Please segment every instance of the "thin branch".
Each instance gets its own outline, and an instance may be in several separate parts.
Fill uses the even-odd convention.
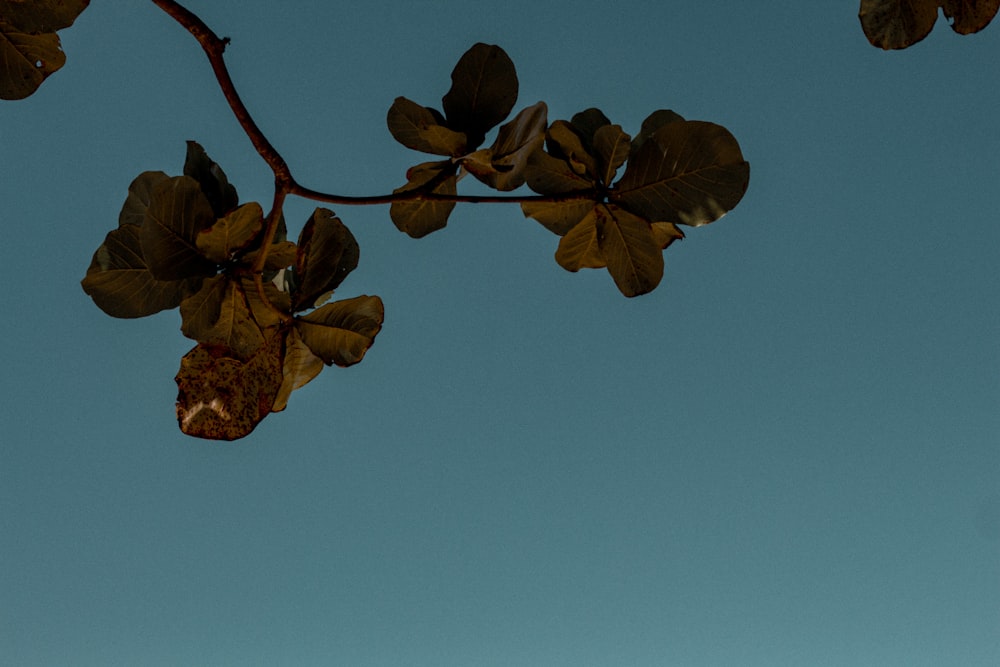
[[[346,196],[323,192],[304,187],[293,181],[289,188],[289,194],[321,202],[344,205],[373,205],[409,201],[427,201],[481,203],[558,202],[580,200],[593,200],[597,193],[593,190],[584,190],[555,195],[530,195],[526,196],[510,195],[457,195],[442,194],[418,190],[413,190],[384,195],[362,196]]]

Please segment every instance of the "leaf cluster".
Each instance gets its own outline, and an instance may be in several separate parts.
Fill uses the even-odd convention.
[[[90,0],[0,0],[0,99],[11,100],[23,99],[34,93],[45,79],[64,65],[66,57],[61,48],[57,31],[70,26],[88,5]]]
[[[749,168],[734,137],[725,128],[708,122],[688,121],[670,110],[656,111],[647,118],[634,139],[594,107],[549,125],[543,101],[524,109],[500,128],[490,148],[480,148],[487,131],[502,121],[513,108],[518,92],[517,77],[509,57],[496,45],[476,44],[461,57],[452,74],[452,87],[442,100],[444,113],[399,97],[386,115],[389,130],[398,141],[411,149],[448,157],[444,160],[417,164],[407,171],[407,184],[394,192],[427,195],[425,199],[393,203],[390,213],[398,229],[419,238],[444,227],[455,203],[439,195],[455,195],[460,170],[503,192],[525,185],[541,196],[522,203],[522,212],[561,237],[555,258],[564,269],[607,268],[620,291],[628,298],[649,292],[661,282],[664,266],[662,250],[684,235],[678,225],[696,226],[715,221],[738,204],[748,186]]]
[[[924,39],[930,32],[937,21],[939,8],[943,11],[953,30],[962,35],[978,32],[987,26],[1000,8],[1000,0],[861,0],[859,16],[864,33],[871,44],[885,50],[906,48]]]
[[[382,300],[372,295],[325,303],[359,261],[359,246],[350,231],[330,210],[317,208],[305,224],[296,243],[288,241],[280,209],[265,218],[258,202],[239,203],[237,193],[222,170],[196,142],[189,142],[182,176],[172,177],[157,171],[142,172],[131,184],[117,224],[95,253],[81,286],[102,310],[115,317],[136,318],[179,306],[182,333],[198,343],[182,360],[176,379],[178,386],[177,416],[182,432],[201,437],[229,440],[245,436],[269,413],[283,410],[292,391],[311,381],[327,365],[349,366],[361,361],[383,324]]]

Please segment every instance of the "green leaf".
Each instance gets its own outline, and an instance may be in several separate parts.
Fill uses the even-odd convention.
[[[189,295],[200,288],[201,278],[191,278],[180,280],[158,280],[147,268],[141,250],[139,226],[129,224],[121,226],[107,234],[104,242],[95,253],[82,284],[83,289],[105,313],[114,317],[125,318],[135,318],[150,315],[163,310],[176,307]]]
[[[557,262],[568,271],[575,272],[583,268],[602,268],[607,265],[600,247],[598,229],[598,220],[596,207],[591,203],[590,211],[571,229],[561,238],[555,257]]]
[[[137,226],[141,225],[145,217],[154,190],[160,183],[169,178],[166,174],[160,171],[145,171],[133,180],[128,189],[128,195],[119,215],[119,225],[131,224]]]
[[[219,275],[204,281],[202,289],[182,302],[180,308],[182,319],[181,332],[189,338],[208,345],[218,345],[227,348],[234,357],[243,360],[248,359],[263,343],[263,334],[261,328],[252,316],[247,298],[240,284],[224,275]]]
[[[414,238],[420,238],[445,227],[449,216],[457,203],[453,201],[418,200],[393,202],[390,208],[390,217],[398,229]],[[406,185],[394,189],[394,194],[417,191],[431,192],[435,194],[457,195],[456,165],[447,161],[422,163],[409,169],[406,174],[408,181]]]
[[[594,199],[581,199],[558,202],[523,202],[521,206],[524,216],[533,218],[555,234],[562,236],[566,234],[594,209],[595,203]]]
[[[405,146],[411,149],[433,154],[458,157],[467,151],[467,139],[465,134],[448,128],[441,124],[438,117],[431,109],[419,105],[404,97],[397,97],[387,113],[387,125],[393,137]]]
[[[496,140],[491,148],[475,152],[468,161],[461,161],[462,165],[479,180],[500,191],[511,191],[524,184],[524,173],[529,157],[541,147],[547,123],[547,108],[544,102],[539,102],[521,111],[512,121],[501,126]]]
[[[486,132],[507,117],[516,102],[518,90],[518,81],[513,63],[505,52],[499,46],[477,43],[462,56],[451,74],[452,86],[442,100],[449,127],[465,132],[469,138],[469,148],[478,146]]]
[[[629,135],[622,130],[621,126],[608,124],[598,128],[593,137],[593,146],[598,162],[598,177],[602,184],[609,185],[613,182],[617,170],[628,158],[631,144]]]
[[[952,21],[952,29],[959,34],[970,34],[980,31],[988,25],[1000,9],[1000,0],[943,0],[942,5],[945,17]]]
[[[250,245],[263,228],[263,214],[261,206],[254,201],[241,206],[219,219],[209,228],[201,231],[196,238],[196,246],[205,257],[218,264],[226,263],[237,253]]]
[[[238,204],[238,196],[235,187],[230,184],[223,170],[218,164],[211,160],[201,145],[193,141],[188,141],[183,174],[192,178],[197,182],[208,201],[216,218],[221,217],[235,209]]]
[[[140,232],[142,252],[149,269],[155,277],[161,280],[172,280],[198,276],[214,275],[216,269],[215,264],[206,259],[197,248],[196,240],[200,232],[214,224],[215,218],[211,206],[195,180],[185,175],[164,180],[155,187]]]
[[[313,353],[328,365],[349,366],[361,361],[380,329],[384,319],[383,303],[379,297],[365,295],[323,306],[304,316],[297,318],[295,324],[303,341]]]
[[[736,206],[747,189],[749,177],[749,164],[744,160],[737,141],[725,128],[708,122],[692,121],[675,121],[661,126],[635,153],[628,163],[624,174],[611,193],[611,201],[652,222],[670,222],[696,226],[714,221]]]
[[[285,409],[291,393],[305,385],[317,376],[325,366],[323,360],[316,356],[302,341],[296,329],[292,328],[287,335],[285,345],[285,353],[283,369],[283,380],[272,407],[272,412],[279,412]]]
[[[607,264],[608,270],[619,289],[627,297],[632,297],[650,292],[658,285],[663,275],[664,263],[661,249],[655,238],[649,222],[627,211],[612,205],[602,205],[595,208],[600,249]]]
[[[237,358],[224,346],[199,344],[183,357],[175,380],[178,386],[176,412],[180,428],[186,435],[217,440],[234,440],[248,435],[271,410],[283,381],[283,349],[284,335],[279,329],[270,330],[264,342],[248,359]]]
[[[939,0],[861,0],[859,13],[859,17],[864,33],[871,44],[882,49],[902,49],[922,40],[930,33],[938,17]]]
[[[293,293],[293,307],[295,311],[313,307],[320,296],[336,289],[351,271],[357,267],[359,260],[359,246],[349,229],[329,209],[317,208],[305,225],[299,237],[295,268],[295,289]]]

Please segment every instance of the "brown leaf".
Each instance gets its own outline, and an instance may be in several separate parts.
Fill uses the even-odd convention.
[[[937,21],[939,0],[861,0],[859,15],[863,30],[870,43],[875,46],[886,50],[905,48],[925,38]]]

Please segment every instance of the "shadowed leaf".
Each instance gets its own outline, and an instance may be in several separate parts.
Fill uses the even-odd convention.
[[[439,119],[431,109],[417,104],[404,97],[397,97],[387,113],[387,123],[389,131],[395,139],[410,149],[433,154],[458,157],[467,151],[467,139],[464,133],[449,129],[440,123]]]
[[[275,312],[275,308],[283,314],[291,312],[291,299],[289,293],[281,290],[271,281],[263,281],[262,284],[265,295],[273,308],[268,306],[259,295],[255,282],[251,277],[243,277],[240,282],[253,318],[261,329],[280,325],[283,319],[279,312]]]
[[[222,168],[216,163],[210,159],[200,144],[193,141],[188,141],[183,174],[192,178],[197,182],[208,201],[216,218],[221,217],[235,209],[238,204],[238,196],[235,187],[230,184]]]
[[[272,407],[272,412],[278,412],[284,410],[291,393],[305,385],[317,376],[321,372],[325,365],[322,359],[313,354],[311,350],[302,341],[296,329],[292,328],[287,334],[283,370],[283,380]]]
[[[552,123],[546,134],[546,145],[553,156],[565,160],[573,172],[582,177],[586,178],[591,183],[596,180],[598,171],[596,159],[591,153],[584,138],[572,124],[566,121],[559,120]]]
[[[306,315],[296,319],[295,325],[303,341],[313,353],[328,365],[349,366],[361,361],[380,329],[384,318],[383,302],[376,296],[360,296],[353,299],[335,302],[321,307]]]
[[[234,440],[248,435],[271,410],[283,380],[284,333],[276,329],[269,331],[264,343],[245,360],[234,357],[225,346],[199,344],[182,358],[179,372],[175,378],[178,388],[176,412],[180,428],[186,435],[217,440]]]
[[[959,34],[970,34],[980,31],[988,25],[1000,9],[1000,0],[943,0],[942,5],[945,17],[952,21],[952,29]]]
[[[750,167],[743,157],[736,139],[722,126],[700,121],[675,121],[661,126],[635,153],[628,163],[624,174],[611,194],[611,201],[652,222],[670,222],[696,226],[714,221],[736,206],[747,189]]]
[[[182,319],[181,331],[184,335],[201,343],[226,347],[232,357],[246,359],[257,350],[263,342],[263,332],[251,314],[249,303],[241,285],[224,275],[219,275],[204,281],[202,289],[182,302],[180,308]]]
[[[516,102],[518,91],[518,82],[513,62],[499,46],[477,43],[462,56],[452,72],[452,86],[442,100],[449,127],[465,132],[469,137],[470,148],[479,145],[486,132],[507,117]]]
[[[578,173],[566,160],[555,157],[541,150],[536,150],[528,158],[524,173],[525,181],[532,190],[541,194],[553,195],[572,192],[594,190],[594,182],[582,174],[585,170],[581,168]]]
[[[607,265],[599,244],[596,208],[591,201],[589,212],[571,229],[560,240],[555,256],[556,261],[565,269],[572,272],[576,272],[583,268],[602,268]]]
[[[859,16],[864,33],[871,44],[882,49],[900,49],[905,48],[925,38],[933,28],[938,16],[939,0],[861,0]]]
[[[543,101],[523,110],[511,121],[501,126],[496,140],[491,148],[481,150],[462,160],[461,164],[479,180],[500,191],[511,191],[524,184],[524,172],[530,156],[542,146],[547,122],[547,108]]]
[[[263,213],[259,203],[251,202],[241,206],[218,220],[209,228],[201,231],[196,238],[196,246],[207,259],[219,264],[229,261],[236,253],[250,245],[263,228]]]
[[[394,202],[390,207],[390,217],[398,229],[414,238],[420,238],[445,227],[449,216],[455,206],[455,202],[419,200]],[[394,193],[410,192],[416,190],[430,191],[436,194],[453,195],[457,194],[456,167],[451,161],[421,163],[407,170],[408,183],[401,187],[394,189]]]
[[[83,289],[105,313],[118,318],[135,318],[150,315],[163,310],[176,307],[190,294],[199,289],[202,278],[164,281],[156,279],[146,266],[142,253],[138,225],[127,224],[111,231],[95,253],[82,284]]]
[[[622,130],[621,126],[608,124],[598,128],[593,137],[593,146],[595,154],[598,159],[598,176],[601,183],[610,185],[614,180],[617,169],[625,162],[629,155],[630,149],[630,136]]]
[[[295,289],[293,293],[293,309],[297,311],[306,308],[311,308],[320,296],[334,290],[359,263],[359,246],[349,229],[328,209],[316,208],[300,234],[295,265]]]
[[[215,264],[206,259],[197,248],[196,239],[200,232],[214,224],[215,218],[212,209],[196,181],[185,175],[164,180],[155,187],[144,221],[140,228],[140,237],[143,255],[150,270],[157,279],[171,280],[197,276],[214,275]]]
[[[54,32],[39,34],[31,34],[23,32],[7,23],[0,22],[0,99],[11,100],[23,99],[33,94],[45,79],[64,65],[66,58],[60,47],[60,40]]]
[[[25,32],[32,33],[52,32],[69,27],[88,6],[90,0],[0,0],[0,19]]]
[[[143,223],[154,190],[160,183],[169,178],[165,173],[158,171],[146,171],[135,178],[129,186],[127,198],[119,214],[119,225],[130,224],[138,226]]]
[[[662,109],[653,112],[642,122],[639,133],[633,138],[629,158],[632,159],[640,147],[658,130],[665,125],[670,123],[684,120],[684,118],[672,110],[663,110]]]
[[[598,218],[597,227],[600,247],[610,273],[620,291],[627,297],[632,297],[650,292],[657,286],[662,278],[664,265],[662,251],[654,236],[649,222],[613,205],[602,205],[595,209]]]
[[[592,198],[559,202],[523,202],[521,206],[523,214],[534,219],[554,233],[561,236],[566,234],[594,209],[595,202]]]

